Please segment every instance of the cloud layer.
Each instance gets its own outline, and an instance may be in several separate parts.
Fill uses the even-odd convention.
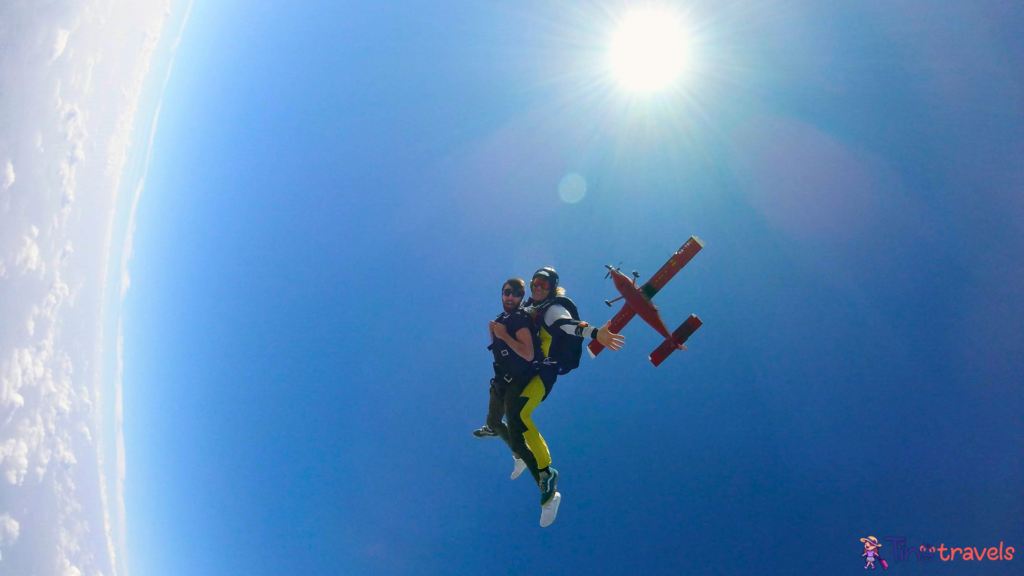
[[[114,575],[115,557],[101,477],[100,432],[100,347],[103,325],[103,299],[114,206],[143,83],[170,7],[170,0],[140,2],[59,0],[51,2],[0,3],[0,258],[0,437],[0,573],[7,575]]]

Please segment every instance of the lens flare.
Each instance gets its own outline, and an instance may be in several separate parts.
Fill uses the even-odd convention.
[[[586,181],[582,176],[576,173],[569,173],[562,178],[558,186],[558,192],[561,199],[565,202],[571,204],[577,203],[583,199],[586,193]]]

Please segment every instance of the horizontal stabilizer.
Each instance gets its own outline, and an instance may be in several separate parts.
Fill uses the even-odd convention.
[[[687,340],[702,324],[701,320],[695,315],[691,315],[688,319],[681,324],[672,334],[672,338],[665,340],[649,357],[649,359],[655,367],[659,366],[669,355],[683,345]]]

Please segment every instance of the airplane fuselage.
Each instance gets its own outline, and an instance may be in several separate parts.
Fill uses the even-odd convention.
[[[657,306],[636,286],[632,280],[617,270],[610,270],[615,287],[626,302],[640,317],[665,338],[671,339],[672,335],[661,316]]]

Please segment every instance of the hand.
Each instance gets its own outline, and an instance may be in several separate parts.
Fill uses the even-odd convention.
[[[617,351],[624,345],[625,339],[623,335],[612,333],[609,328],[610,320],[599,329],[596,340],[601,344],[613,351]]]
[[[499,339],[506,341],[508,337],[507,329],[505,325],[498,322],[491,321],[490,324],[490,328],[494,336]]]

